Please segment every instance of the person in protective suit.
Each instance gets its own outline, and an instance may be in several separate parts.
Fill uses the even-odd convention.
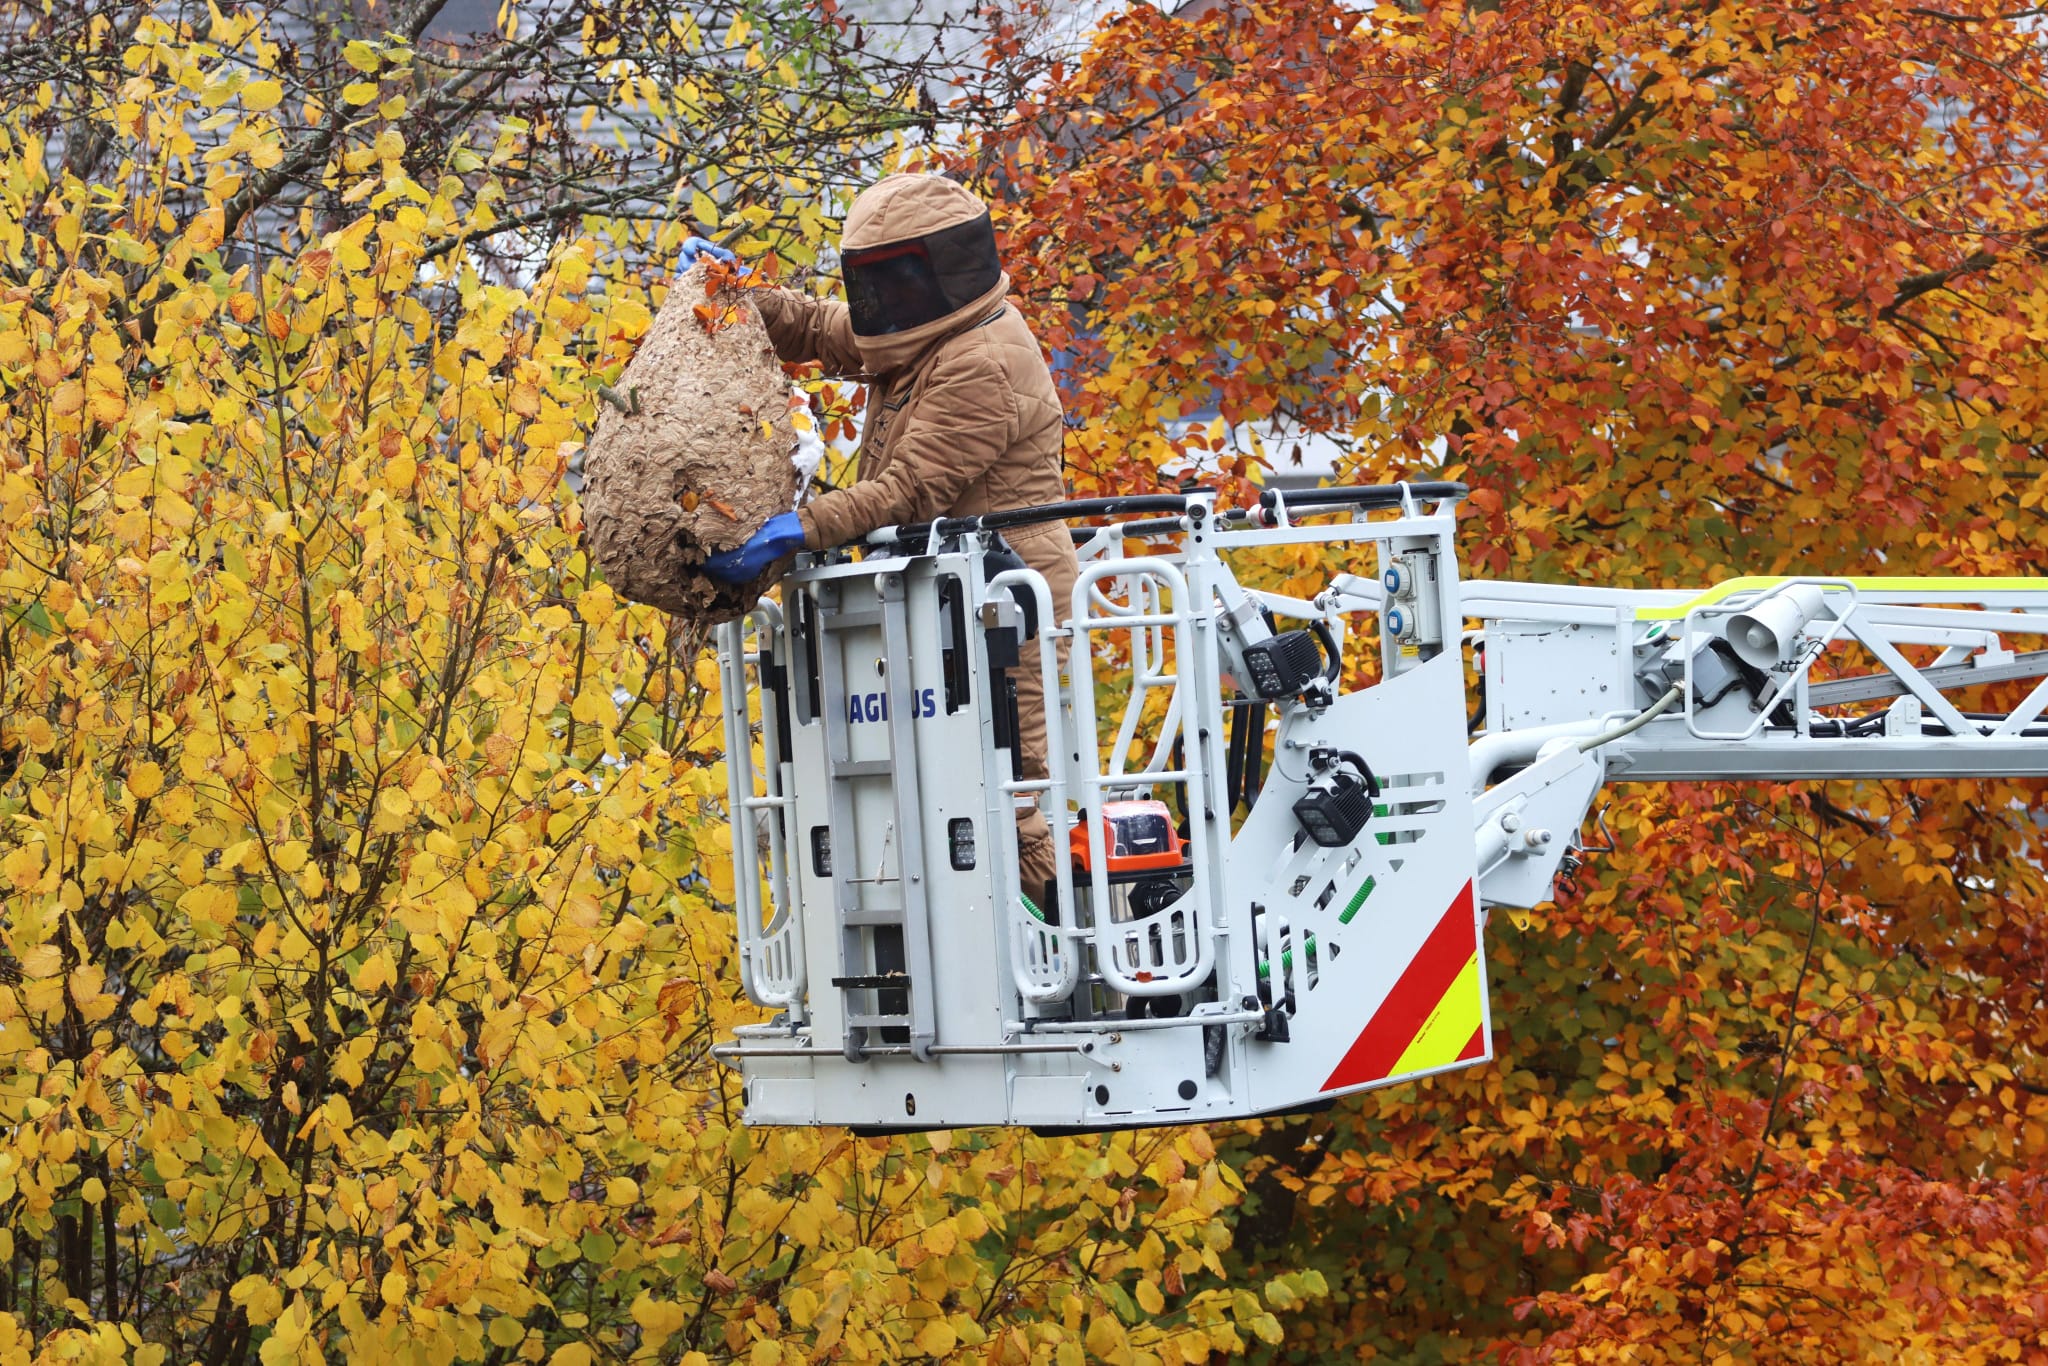
[[[1011,283],[999,260],[989,210],[971,190],[937,175],[887,175],[853,200],[840,243],[846,303],[820,301],[784,288],[750,290],[774,346],[783,362],[821,362],[827,375],[864,379],[869,385],[855,484],[821,494],[798,512],[775,517],[743,546],[710,558],[706,572],[729,582],[745,582],[799,548],[818,550],[851,542],[880,527],[1054,503],[1065,499],[1062,410],[1046,357],[1020,312],[1005,300]],[[1053,602],[1065,611],[1079,570],[1066,524],[1049,521],[1003,530],[1004,539],[1048,582]],[[1023,774],[1040,779],[1048,773],[1044,692],[1038,668],[1015,668]],[[1019,802],[1020,884],[1037,902],[1056,872],[1056,852],[1044,814]],[[683,249],[685,267],[703,250],[719,250],[696,238]]]

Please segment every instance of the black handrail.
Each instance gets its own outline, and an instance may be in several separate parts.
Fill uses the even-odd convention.
[[[935,522],[899,524],[892,529],[895,534],[887,539],[896,543],[927,541],[935,533],[941,540],[974,533],[1055,521],[1070,521],[1084,518],[1187,513],[1190,498],[1183,494],[1143,494],[1117,497],[1082,499],[959,517],[938,518]]]
[[[992,530],[1057,520],[1069,521],[1089,517],[1114,517],[1141,514],[1185,514],[1190,501],[1185,494],[1143,494],[1117,497],[1081,499],[940,521],[939,529],[943,536],[974,530]]]
[[[1368,509],[1400,506],[1405,496],[1418,501],[1431,501],[1463,498],[1470,492],[1467,484],[1454,481],[1423,481],[1380,485],[1336,486],[1287,491],[1268,488],[1260,493],[1259,506],[1268,511],[1275,510],[1283,500],[1288,509],[1348,506]]]
[[[942,540],[974,533],[1055,521],[1139,516],[1150,519],[1126,528],[1131,531],[1149,532],[1166,529],[1174,518],[1186,515],[1191,505],[1189,495],[1158,493],[1074,500],[896,526],[882,544],[924,544],[934,535]],[[1283,499],[1289,511],[1346,507],[1371,509],[1401,506],[1405,497],[1425,501],[1463,498],[1470,490],[1463,482],[1424,481],[1397,484],[1325,487],[1285,492],[1268,488],[1260,493],[1259,508],[1270,515]],[[1231,518],[1250,518],[1250,509],[1232,509]]]
[[[1181,529],[1185,523],[1182,517],[1153,517],[1117,524],[1126,538],[1137,537],[1141,538]],[[1070,528],[1070,534],[1077,545],[1084,544],[1103,528],[1090,525]]]
[[[1266,489],[1260,495],[1260,506],[1271,512],[1285,499],[1287,508],[1399,508],[1404,493],[1418,502],[1434,502],[1448,498],[1462,498],[1474,490],[1451,479],[1431,479],[1420,483],[1342,483],[1326,489]]]

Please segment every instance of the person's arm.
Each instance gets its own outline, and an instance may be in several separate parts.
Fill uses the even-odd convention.
[[[939,361],[909,424],[892,447],[889,465],[878,477],[818,496],[800,511],[807,547],[816,550],[849,542],[883,526],[925,523],[945,514],[968,486],[990,468],[1010,446],[1015,424],[1015,401],[1005,371],[989,347],[974,346]]]
[[[829,378],[858,376],[865,370],[850,323],[849,310],[843,302],[818,300],[792,290],[777,287],[746,290],[743,295],[756,305],[779,359],[787,363],[821,362]]]

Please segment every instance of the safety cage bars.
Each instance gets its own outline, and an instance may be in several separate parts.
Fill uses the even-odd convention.
[[[983,601],[1018,592],[1030,599],[1041,627],[1032,642],[1045,691],[1049,773],[1035,780],[1013,773],[999,785],[1006,799],[1038,801],[1047,813],[1059,858],[1053,906],[1027,908],[1017,878],[1014,829],[988,831],[1002,857],[992,871],[1012,986],[1026,1011],[1014,1026],[1025,1032],[1200,1026],[1263,1018],[1274,996],[1291,998],[1318,977],[1318,946],[1276,914],[1259,923],[1250,951],[1257,982],[1227,982],[1200,1014],[1146,1018],[1060,1018],[1087,983],[1130,1000],[1190,995],[1221,976],[1219,947],[1232,931],[1217,884],[1231,835],[1228,813],[1239,794],[1227,786],[1217,722],[1224,687],[1211,620],[1216,578],[1229,576],[1212,551],[1125,555],[1123,543],[1234,529],[1294,529],[1288,540],[1320,538],[1300,518],[1391,509],[1411,518],[1465,495],[1462,483],[1417,482],[1264,493],[1257,505],[1216,513],[1210,491],[1084,500],[879,530],[859,547],[882,574],[902,558],[988,545],[1002,529],[1059,520],[1104,519],[1073,530],[1083,559],[1064,627],[1050,628],[1055,608],[1044,577],[1029,568],[1005,567],[982,585]],[[786,768],[790,757],[788,626],[781,606],[766,598],[743,618],[718,630],[743,988],[754,1003],[784,1012],[778,1025],[741,1027],[742,1038],[795,1030],[807,1017],[804,928],[794,893]],[[1134,904],[1130,879],[1113,878],[1100,812],[1105,804],[1166,788],[1178,790],[1190,815],[1184,863],[1152,881],[1154,904]],[[1096,692],[1098,646],[1121,635],[1130,679],[1112,737],[1099,735]],[[1083,831],[1085,885],[1065,856],[1077,828]],[[817,556],[813,564],[846,563],[850,547]],[[1061,687],[1060,645],[1068,644],[1067,687]]]
[[[1680,622],[1686,729],[1695,739],[1745,741],[1772,725],[1806,736],[1853,738],[1861,731],[1934,736],[1987,746],[2010,739],[2048,736],[2040,717],[2048,707],[2048,651],[2014,651],[2008,636],[2048,637],[2048,613],[1990,609],[1985,603],[2022,595],[1963,582],[1877,591],[1892,601],[1870,600],[1869,585],[1850,578],[1797,577],[1687,607]],[[2014,707],[1995,713],[1964,713],[1943,689],[2039,679]],[[1719,728],[1707,719],[1722,708],[1706,701],[1725,685],[1704,676],[1709,669],[1728,669],[1726,691],[1745,681],[1761,683],[1758,696],[1744,704],[1749,715],[1732,728]],[[1860,646],[1879,667],[1878,673],[1814,680],[1814,668],[1837,642]],[[1885,713],[1852,720],[1827,715],[1819,710],[1893,698]],[[1909,644],[1939,648],[1935,661],[1916,667],[1900,650]],[[1900,600],[1910,591],[1934,601],[1985,599],[1969,609]]]

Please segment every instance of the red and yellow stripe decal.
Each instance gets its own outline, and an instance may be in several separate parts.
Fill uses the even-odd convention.
[[[1473,887],[1468,881],[1322,1087],[1328,1092],[1482,1057],[1484,1051],[1483,984],[1480,979]]]

